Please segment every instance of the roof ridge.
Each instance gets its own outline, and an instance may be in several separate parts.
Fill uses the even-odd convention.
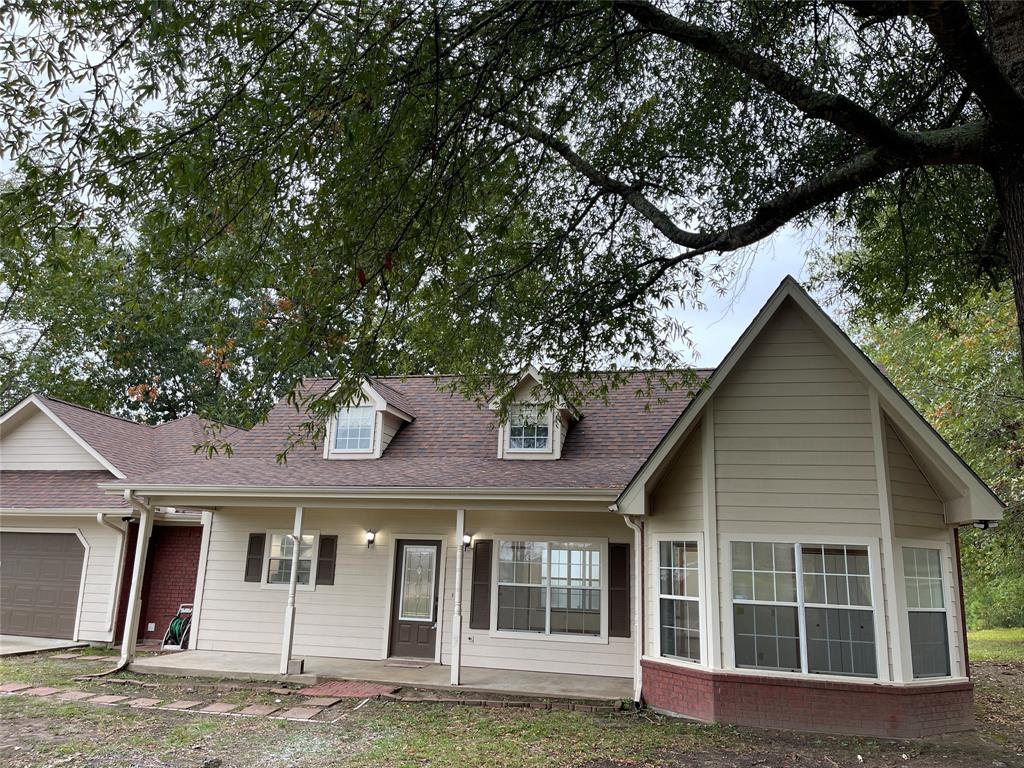
[[[668,368],[643,368],[631,369],[627,368],[619,369],[608,368],[591,371],[592,374],[606,374],[619,373],[630,374],[653,373],[706,372],[713,372],[718,366],[689,366],[691,367]],[[462,377],[466,374],[445,373],[443,374],[386,374],[382,375],[372,374],[366,376],[371,379],[394,380],[415,379],[454,378]],[[313,376],[304,379],[305,382],[326,381],[337,381],[337,376]],[[579,372],[574,372],[579,376]]]
[[[55,397],[37,391],[34,395],[42,397],[50,401],[59,403],[93,414],[120,421],[127,424],[153,429],[157,426],[143,422],[137,421],[98,410],[60,398]]]

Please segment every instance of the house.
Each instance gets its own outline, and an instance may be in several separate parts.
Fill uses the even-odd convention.
[[[658,388],[655,398],[637,398],[637,384],[615,389],[607,400],[535,408],[544,374],[528,367],[512,385],[508,420],[450,393],[433,378],[372,378],[354,404],[339,404],[323,443],[296,447],[283,464],[274,459],[305,416],[282,402],[264,423],[236,438],[233,456],[208,459],[155,445],[159,460],[104,479],[98,487],[131,505],[143,543],[164,507],[203,511],[191,650],[179,658],[232,658],[251,669],[270,663],[282,675],[327,659],[378,661],[418,659],[447,667],[451,685],[463,684],[482,669],[509,680],[530,675],[568,681],[573,676],[620,681],[655,710],[707,721],[887,736],[918,736],[970,728],[972,709],[956,528],[997,522],[1004,506],[793,280],[786,278],[716,371],[698,371],[703,386]],[[136,566],[128,593],[128,626],[135,626],[147,573]],[[330,393],[333,381],[314,379],[308,391]],[[125,658],[134,656],[134,631],[122,643]]]
[[[201,441],[202,425],[194,415],[155,427],[120,419],[37,393],[27,398],[0,417],[0,634],[99,643],[117,642],[122,638],[138,530],[131,507],[123,498],[103,492],[97,485],[143,471],[158,459],[158,451],[189,452],[192,444]],[[160,509],[147,549],[148,570],[145,589],[140,596],[141,618],[137,638],[144,641],[160,641],[180,604],[193,602],[201,532],[201,515],[197,512]]]

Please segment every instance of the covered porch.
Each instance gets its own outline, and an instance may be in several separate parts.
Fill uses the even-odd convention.
[[[309,656],[304,657],[304,671],[300,674],[280,675],[278,655],[269,653],[193,650],[185,652],[139,657],[130,665],[129,670],[140,673],[252,680],[284,681],[311,685],[323,679],[354,680],[415,687],[556,698],[599,700],[629,700],[633,695],[632,679],[586,675],[462,667],[460,685],[451,685],[450,667],[432,662],[412,662],[392,660],[362,660]]]

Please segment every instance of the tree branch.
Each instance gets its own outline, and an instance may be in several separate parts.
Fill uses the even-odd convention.
[[[854,14],[862,17],[893,18],[899,16],[914,16],[924,21],[942,54],[996,119],[1002,121],[1024,121],[1024,95],[1018,92],[1012,83],[996,62],[988,48],[975,29],[966,5],[958,0],[905,0],[901,2],[858,2],[843,0],[843,4],[851,9]]]
[[[535,141],[553,151],[603,193],[617,195],[672,242],[690,250],[671,261],[676,264],[710,251],[732,251],[755,243],[792,219],[840,196],[874,182],[898,170],[926,165],[959,164],[976,164],[981,160],[988,125],[972,124],[949,129],[921,133],[916,153],[906,155],[875,148],[861,153],[828,173],[798,185],[759,206],[748,220],[736,225],[712,232],[693,232],[680,228],[668,214],[645,196],[640,188],[612,177],[582,157],[563,140],[538,127],[517,121],[502,114],[489,116],[498,125]]]
[[[915,151],[920,134],[899,129],[846,96],[819,91],[797,76],[790,73],[774,62],[724,33],[686,21],[663,11],[646,0],[616,0],[615,5],[634,19],[644,30],[667,38],[706,54],[746,75],[773,93],[781,97],[809,117],[829,122],[841,130],[874,146],[902,152]]]

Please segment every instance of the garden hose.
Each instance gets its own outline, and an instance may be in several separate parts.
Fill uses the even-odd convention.
[[[168,634],[168,640],[170,645],[180,645],[184,630],[185,621],[181,616],[176,616],[171,621]]]

